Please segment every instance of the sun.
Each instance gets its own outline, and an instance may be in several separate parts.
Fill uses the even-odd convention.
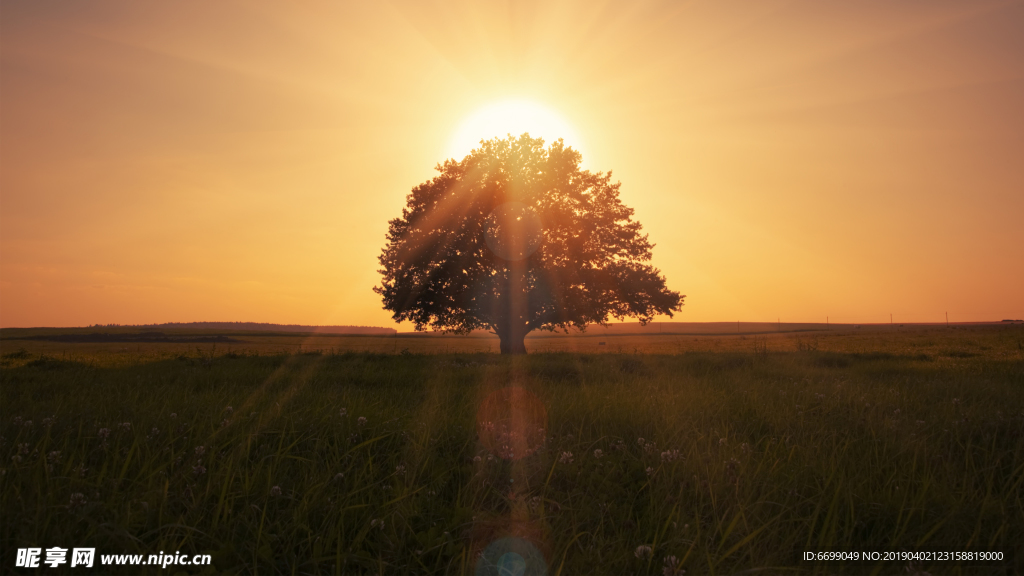
[[[580,140],[576,132],[562,116],[548,108],[529,100],[505,100],[489,104],[475,111],[463,120],[454,134],[449,145],[448,158],[461,159],[479,145],[480,140],[488,140],[496,137],[503,138],[510,134],[516,137],[527,132],[533,137],[542,137],[547,145],[559,138],[563,139],[566,145],[580,151]]]

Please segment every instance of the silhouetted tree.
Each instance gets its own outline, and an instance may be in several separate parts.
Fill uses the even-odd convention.
[[[381,256],[383,282],[375,289],[396,321],[413,321],[417,330],[430,328],[459,334],[484,327],[499,335],[501,353],[525,353],[524,336],[534,329],[556,330],[633,317],[645,324],[658,314],[671,314],[681,308],[684,296],[668,289],[658,269],[648,264],[653,246],[631,218],[634,211],[619,201],[619,183],[611,183],[611,173],[594,173],[580,168],[581,155],[558,139],[545,150],[543,140],[524,136],[487,141],[460,161],[450,159],[436,168],[441,174],[413,189],[401,218],[392,219]]]

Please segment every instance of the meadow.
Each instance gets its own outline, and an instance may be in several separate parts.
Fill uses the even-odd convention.
[[[1,330],[0,402],[0,573],[62,573],[61,568],[14,569],[18,547],[95,547],[98,554],[210,553],[214,564],[206,567],[104,567],[95,573],[382,574],[497,574],[501,549],[523,541],[526,573],[589,574],[879,573],[1016,574],[1024,571],[1024,325],[996,325],[733,335],[604,336],[605,345],[578,338],[531,339],[526,357],[499,357],[488,338],[382,338],[229,334],[231,342],[62,342],[28,339],[45,332]],[[803,560],[805,552],[994,552],[1002,559]]]

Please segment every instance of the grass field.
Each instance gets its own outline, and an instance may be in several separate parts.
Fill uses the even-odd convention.
[[[571,337],[527,340],[530,356],[511,358],[483,352],[494,343],[485,338],[318,337],[230,334],[231,342],[112,343],[30,340],[41,331],[1,331],[0,403],[0,573],[13,573],[17,548],[95,547],[98,554],[212,554],[208,573],[318,574],[497,573],[494,542],[529,541],[549,574],[719,574],[761,570],[766,573],[1017,574],[1024,570],[1024,326],[989,326],[735,335],[606,336],[607,345]],[[803,552],[997,552],[1003,560],[804,561]],[[201,569],[107,566],[94,573],[197,573]],[[504,401],[508,388],[519,389],[511,410]],[[62,569],[38,568],[23,573],[60,573]]]

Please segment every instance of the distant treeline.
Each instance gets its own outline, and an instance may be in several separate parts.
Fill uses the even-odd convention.
[[[379,327],[359,326],[321,326],[289,325],[249,322],[190,322],[186,323],[170,323],[133,326],[140,328],[206,329],[213,330],[284,332],[343,334],[390,335],[397,334],[395,329]]]
[[[102,333],[80,334],[54,334],[30,336],[23,338],[27,340],[33,340],[76,343],[110,343],[114,342],[127,343],[157,342],[178,343],[215,343],[222,342],[226,343],[241,342],[240,340],[222,335],[192,336],[169,335],[159,332],[144,332],[142,333]]]

